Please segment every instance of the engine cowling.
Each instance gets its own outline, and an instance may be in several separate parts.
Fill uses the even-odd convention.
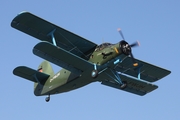
[[[126,41],[122,40],[123,41],[120,41],[119,45],[120,49],[122,52],[122,53],[126,55],[130,55],[132,51],[131,48],[131,47]]]

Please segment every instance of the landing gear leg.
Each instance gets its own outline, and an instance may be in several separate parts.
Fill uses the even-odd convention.
[[[47,95],[49,96],[45,98],[45,101],[48,102],[50,101],[50,95]]]
[[[112,74],[112,75],[107,74],[112,80],[113,78],[115,82],[116,81],[119,85],[120,89],[122,89],[122,90],[126,88],[127,86],[127,82],[126,81],[122,81],[117,71],[110,69],[110,70]]]

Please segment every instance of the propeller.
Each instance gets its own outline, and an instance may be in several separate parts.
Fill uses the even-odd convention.
[[[126,55],[130,55],[131,58],[133,63],[133,66],[136,66],[134,67],[138,66],[138,63],[136,62],[132,53],[132,49],[130,48],[135,47],[140,46],[140,45],[139,41],[137,41],[129,45],[125,40],[121,29],[119,28],[117,29],[121,36],[123,40],[119,42],[121,43],[119,43],[121,51]]]
[[[140,46],[140,43],[141,42],[137,41],[135,42],[130,45],[131,47],[135,47]]]

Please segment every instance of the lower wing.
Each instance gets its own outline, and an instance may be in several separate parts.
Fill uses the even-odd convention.
[[[119,89],[120,90],[126,91],[131,93],[143,96],[144,95],[147,93],[148,93],[158,88],[159,87],[146,81],[141,80],[136,78],[134,78],[124,75],[120,74],[119,77],[120,75],[121,80],[127,84],[127,86],[123,89],[120,88],[120,85],[110,78],[107,77],[109,76],[103,76],[106,77],[106,80],[102,81],[102,84],[108,86]]]

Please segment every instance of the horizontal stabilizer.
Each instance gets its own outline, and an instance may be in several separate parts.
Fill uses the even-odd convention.
[[[80,73],[90,68],[93,68],[93,64],[82,58],[73,54],[72,53],[61,48],[53,45],[53,44],[46,42],[40,42],[34,47],[33,52],[36,55],[53,63],[70,71],[76,74],[82,74]]]
[[[39,72],[36,70],[29,68],[25,66],[18,66],[20,67],[16,67],[13,71],[13,74],[18,76],[24,78],[33,82],[38,82],[42,84],[49,78],[49,75],[45,74],[46,73]]]
[[[124,89],[123,90],[128,92],[143,96],[144,95],[147,93],[148,93],[158,88],[159,87],[148,82],[138,79],[129,77],[124,75],[120,75],[121,80],[127,83],[127,87]],[[112,87],[122,90],[123,89],[120,89],[120,85],[112,81],[102,81],[102,84],[105,85]]]

